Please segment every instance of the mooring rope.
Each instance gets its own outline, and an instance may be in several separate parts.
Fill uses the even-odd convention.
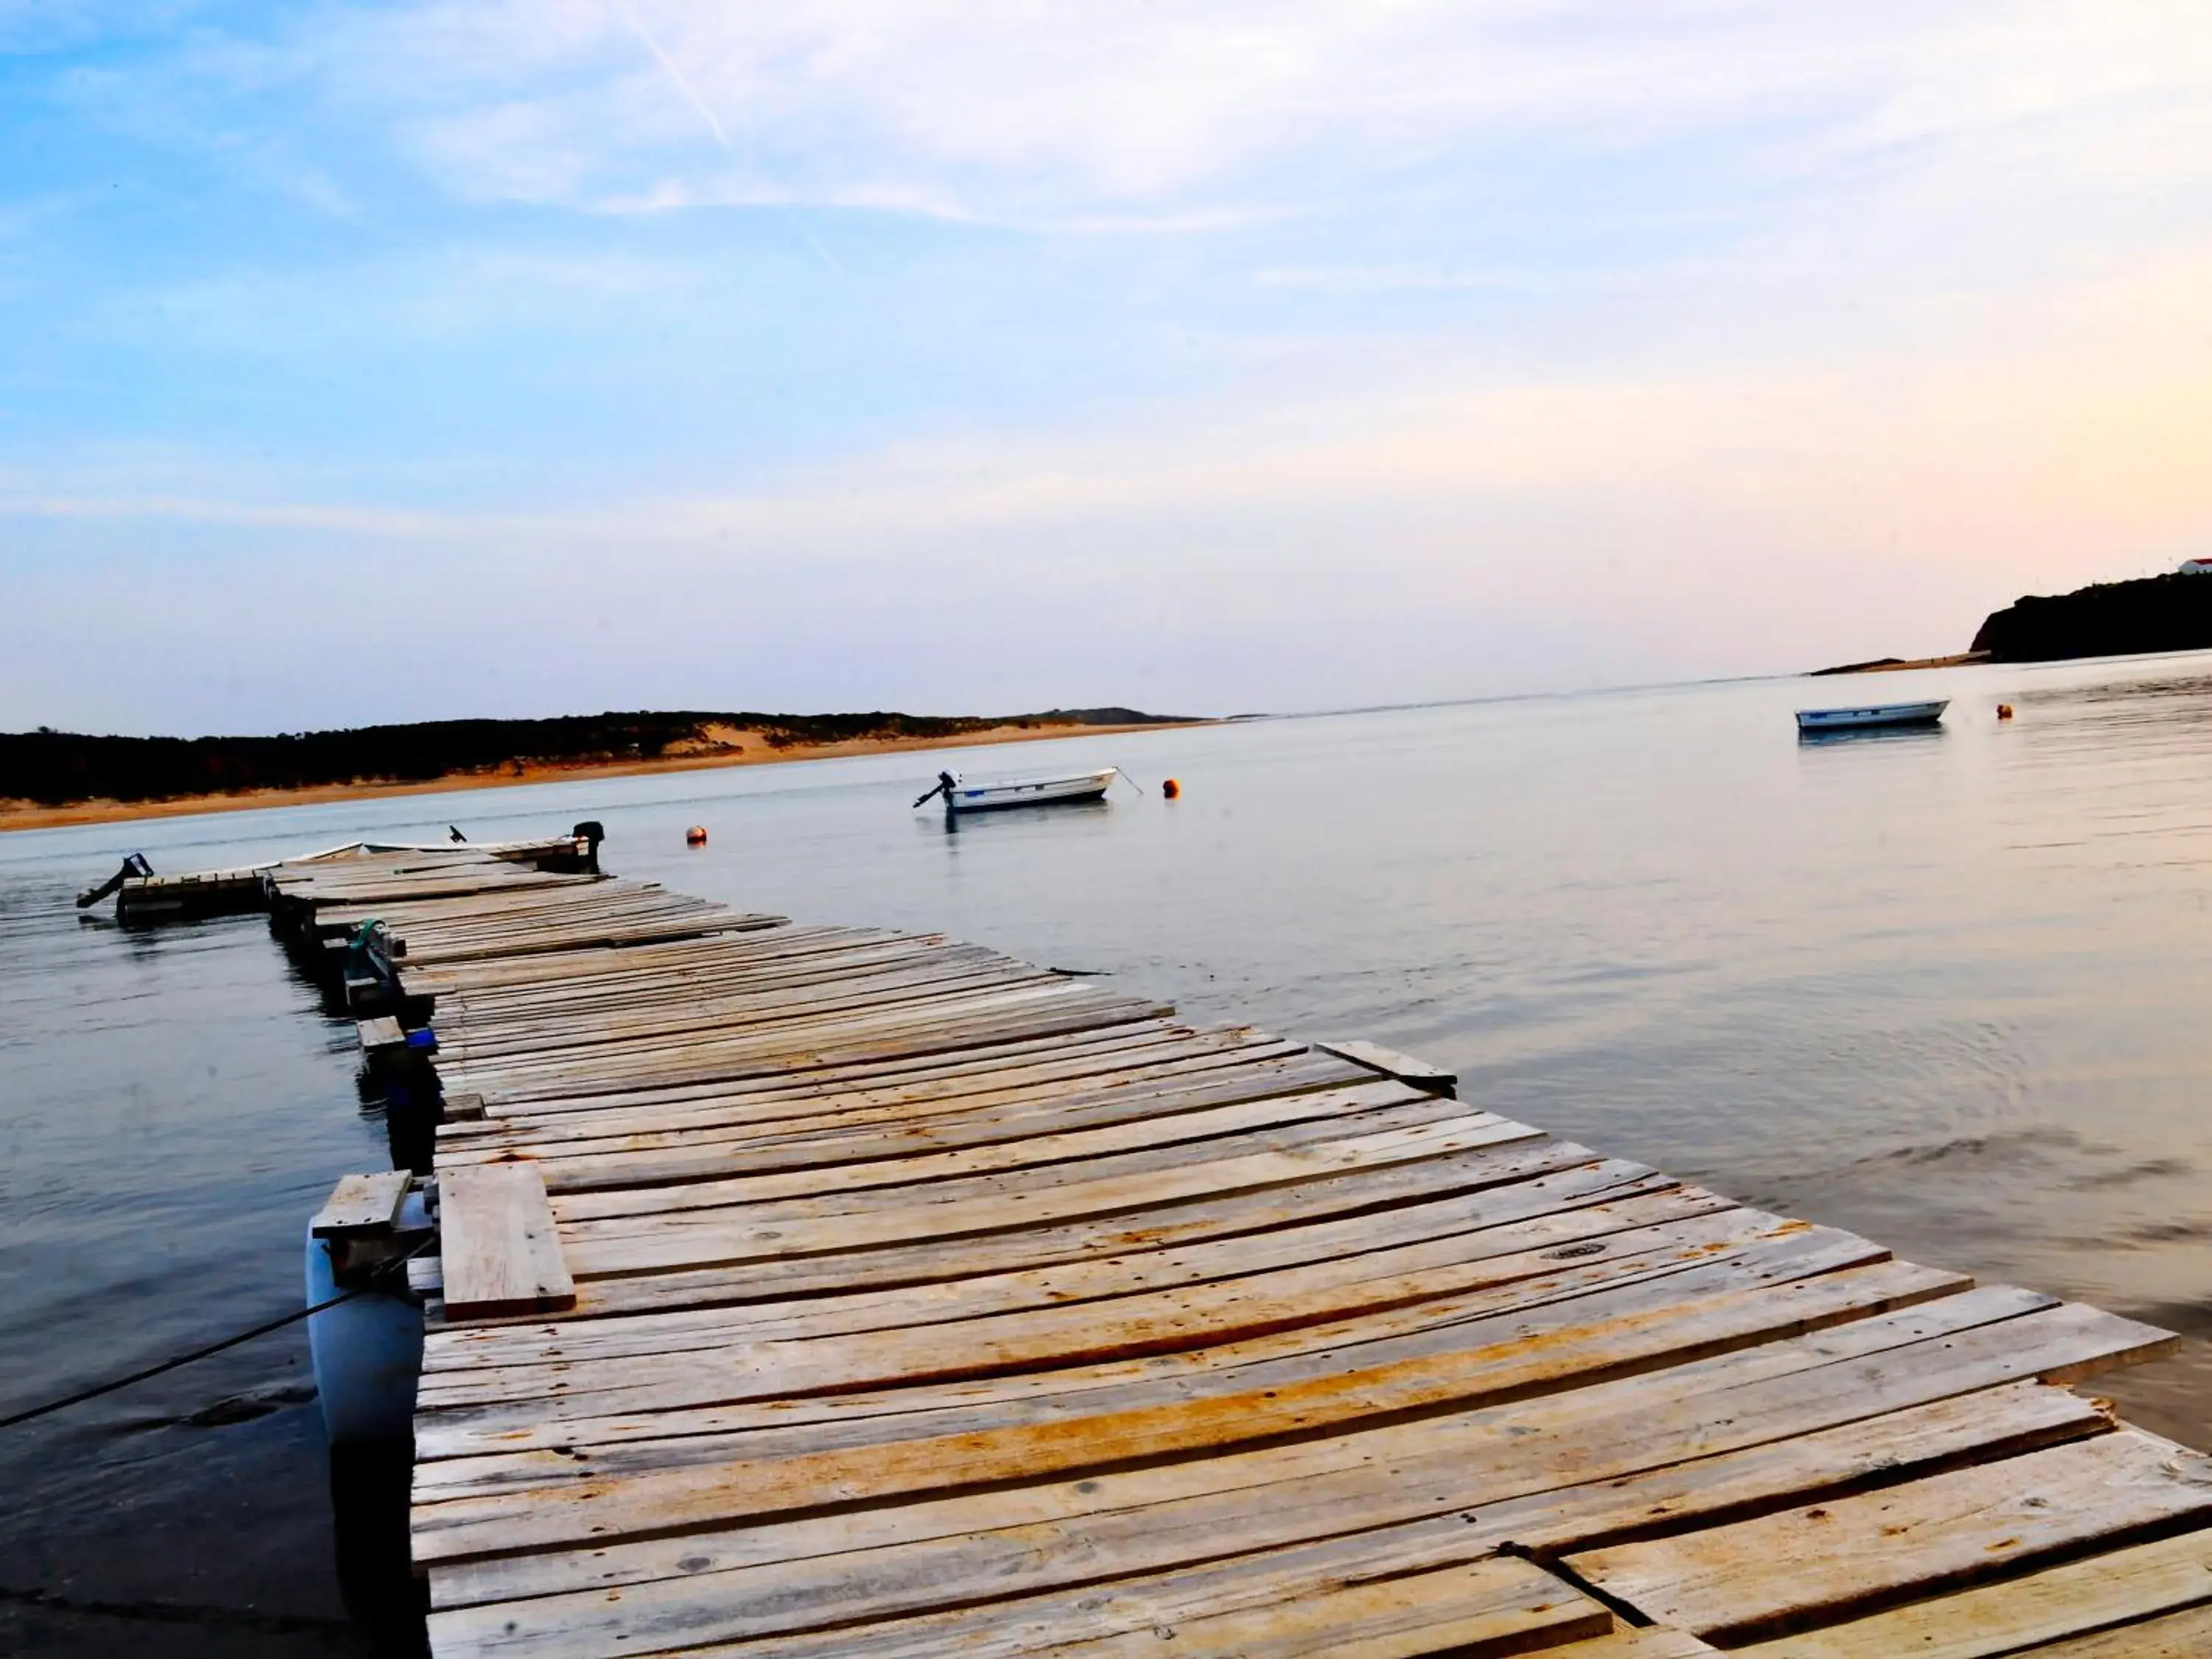
[[[108,1381],[0,1419],[0,1430],[12,1427],[167,1372],[283,1328],[363,1293],[364,1287],[348,1290],[331,1298],[184,1354],[179,1355],[124,1376]]]
[[[149,1379],[269,1334],[350,1300],[380,1286],[374,1283],[347,1289],[331,1297],[222,1340],[131,1373],[0,1419],[0,1430],[13,1427]],[[431,1235],[399,1256],[386,1258],[370,1269],[373,1277],[381,1278],[403,1267],[431,1242]]]

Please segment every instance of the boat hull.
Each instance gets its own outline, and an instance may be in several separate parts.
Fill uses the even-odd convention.
[[[1040,805],[1076,804],[1097,801],[1104,796],[1117,775],[1112,768],[1079,776],[957,787],[945,796],[948,809],[957,815]]]
[[[1796,720],[1800,732],[1810,732],[1938,725],[1948,708],[1948,700],[1910,703],[1796,711]]]

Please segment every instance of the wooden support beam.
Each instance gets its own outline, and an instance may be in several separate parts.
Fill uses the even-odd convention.
[[[329,1239],[387,1235],[392,1231],[412,1178],[410,1171],[399,1170],[370,1174],[353,1174],[342,1177],[311,1223],[311,1237]]]
[[[386,1015],[356,1022],[356,1030],[362,1051],[373,1058],[387,1050],[404,1048],[407,1042],[406,1034],[397,1017]]]

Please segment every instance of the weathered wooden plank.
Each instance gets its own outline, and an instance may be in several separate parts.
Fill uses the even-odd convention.
[[[1425,1087],[1448,1090],[1457,1085],[1457,1075],[1447,1069],[1367,1041],[1356,1039],[1318,1040],[1314,1046],[1377,1073]]]
[[[1082,1638],[1030,1650],[1065,1659],[1300,1659],[1323,1651],[1334,1659],[1413,1659],[1447,1652],[1460,1659],[1496,1659],[1610,1633],[1614,1620],[1606,1607],[1530,1563],[1509,1558],[1495,1558],[1462,1566],[1331,1589],[1270,1606],[1212,1613],[1104,1637]]]
[[[1248,1282],[1267,1271],[1313,1262],[1331,1276],[1351,1277],[1420,1246],[1464,1262],[1600,1241],[1600,1249],[1573,1259],[1616,1254],[1632,1242],[1620,1235],[1740,1207],[1701,1188],[1601,1183],[1593,1170],[1583,1182],[1554,1186],[1547,1193],[1492,1189],[1474,1200],[1418,1202],[1375,1214],[1297,1224],[1175,1248],[1126,1249],[1103,1259],[975,1276],[884,1291],[868,1291],[540,1327],[479,1327],[432,1334],[425,1355],[426,1371],[635,1355],[662,1356],[728,1343],[913,1328],[1030,1308],[1057,1307],[1210,1281]]]
[[[541,1178],[527,1163],[453,1170],[439,1176],[439,1223],[446,1319],[555,1311],[574,1305],[574,1290]]]
[[[494,1001],[505,997],[523,1006],[546,1006],[579,993],[642,987],[653,990],[701,969],[757,969],[781,963],[799,963],[817,954],[861,951],[902,941],[923,947],[947,944],[942,934],[904,934],[873,929],[787,924],[772,930],[613,947],[586,947],[564,951],[404,969],[401,984],[411,995],[459,994]]]
[[[598,1316],[731,1305],[811,1293],[942,1283],[995,1272],[1020,1271],[1203,1240],[1257,1233],[1301,1221],[1378,1212],[1398,1204],[1471,1197],[1494,1188],[1527,1184],[1532,1204],[1562,1182],[1588,1181],[1592,1187],[1674,1185],[1645,1166],[1597,1158],[1584,1147],[1538,1139],[1337,1167],[1315,1160],[1304,1180],[1289,1180],[1223,1194],[1170,1194],[1160,1203],[1118,1207],[1023,1229],[900,1242],[865,1241],[855,1248],[730,1264],[658,1269],[636,1276],[592,1280],[580,1287],[579,1315]]]
[[[1406,1209],[1415,1212],[1402,1224],[1419,1229],[1440,1204],[1464,1206],[1470,1231],[1676,1188],[1676,1183],[1637,1164],[1590,1158],[1585,1148],[1540,1140],[1330,1176],[1286,1188],[1270,1188],[1212,1201],[1200,1199],[998,1235],[974,1236],[744,1266],[585,1282],[574,1312],[619,1328],[681,1330],[686,1320],[706,1326],[793,1297],[894,1296],[905,1291],[942,1298],[974,1279],[1060,1273],[1127,1262],[1141,1273],[1146,1256],[1212,1242],[1258,1241],[1311,1225],[1355,1226]],[[534,1332],[550,1340],[577,1334],[588,1349],[592,1325],[523,1322],[507,1328],[523,1338]],[[443,1333],[432,1333],[431,1352],[443,1355]]]
[[[1117,1385],[1116,1408],[1257,1387],[1308,1382],[1313,1375],[1358,1363],[1380,1364],[1618,1320],[1656,1318],[1669,1308],[1879,1261],[1887,1253],[1850,1235],[1799,1229],[1756,1212],[1736,1211],[1679,1225],[1693,1231],[1647,1251],[1571,1262],[1510,1258],[1446,1268],[1427,1285],[1435,1295],[1404,1294],[1396,1277],[1303,1293],[1295,1277],[1271,1306],[1255,1296],[1256,1322],[1209,1333],[1182,1310],[1205,1303],[1188,1290],[1132,1303],[1129,1329],[1168,1334],[1135,1345],[1133,1353],[1162,1356],[1194,1340],[1206,1342],[1201,1373],[1162,1388],[1136,1381]],[[813,1392],[851,1393],[864,1385],[859,1365],[886,1387],[972,1378],[962,1394],[970,1407],[1080,1391],[1091,1407],[1128,1354],[1038,1367],[1008,1362],[1010,1354],[1053,1352],[1062,1340],[1097,1354],[1109,1338],[1087,1307],[1060,1320],[1042,1312],[992,1316],[950,1331],[939,1328],[767,1344],[743,1356],[666,1356],[658,1366],[561,1363],[558,1410],[599,1413],[668,1410],[780,1395],[789,1402]],[[426,1375],[420,1401],[428,1410],[501,1385],[503,1377],[465,1370]],[[525,1395],[535,1397],[544,1375],[526,1368]],[[1311,1321],[1283,1316],[1301,1305],[1323,1314]],[[1966,1281],[1941,1274],[1930,1281],[1957,1288]],[[1235,1285],[1206,1291],[1235,1296]]]
[[[2203,1659],[2212,1651],[2212,1607],[2200,1607],[2035,1649],[2022,1655],[2021,1659]]]
[[[1489,1469],[1480,1462],[1443,1489],[1387,1472],[1399,1462],[1432,1455],[1484,1457],[1480,1423],[1359,1432],[1361,1457],[1254,1459],[1250,1468],[1273,1468],[1280,1478],[1229,1487],[1276,1516],[1277,1533],[1248,1521],[1237,1529],[1246,1544],[1290,1543],[1333,1529],[1371,1536],[1374,1553],[1356,1564],[1380,1572],[1418,1566],[1443,1551],[1504,1545],[1548,1553],[1593,1547],[1703,1519],[1708,1523],[1968,1462],[2002,1456],[2110,1431],[2111,1419],[2094,1403],[2046,1385],[2022,1384],[1850,1420],[1858,1405],[1808,1385],[1782,1399],[1787,1431],[1764,1443],[1668,1463],[1670,1448],[1644,1446],[1640,1456],[1662,1464],[1620,1474],[1603,1401],[1563,1396],[1562,1411],[1589,1424],[1593,1453],[1579,1482],[1547,1486],[1547,1462],[1532,1459],[1524,1471],[1540,1490],[1503,1498],[1483,1492]],[[418,1468],[415,1492],[418,1504],[490,1491],[570,1486],[714,1456],[681,1437],[623,1446],[573,1445],[564,1453],[511,1453],[428,1463]],[[930,1505],[912,1506],[898,1541],[919,1546],[939,1524],[1018,1519],[1012,1503],[922,1516]],[[1437,1531],[1424,1527],[1421,1517],[1480,1494],[1489,1498],[1474,1521],[1459,1515]],[[1188,1535],[1163,1498],[1146,1545]],[[1273,1485],[1273,1498],[1260,1504],[1257,1486]],[[1632,1445],[1623,1454],[1632,1468],[1640,1453]],[[1121,1563],[1130,1571],[1146,1564],[1140,1556]],[[1771,1409],[1760,1425],[1776,1433]]]
[[[1984,1577],[2045,1555],[2188,1516],[2212,1515],[2212,1460],[2130,1430],[2008,1461],[1698,1533],[1571,1556],[1568,1562],[1584,1580],[1656,1619],[1712,1638],[1791,1623],[1833,1621],[1881,1599]]]
[[[1574,1486],[1546,1489],[1544,1471],[1574,1468],[1572,1448],[1533,1463],[1516,1455],[1512,1431],[1533,1425],[1494,1413],[1487,1443],[1425,1444],[1452,1424],[1411,1425],[1362,1436],[1364,1452],[1335,1471],[1278,1485],[1222,1481],[1209,1496],[1162,1502],[1160,1490],[1218,1474],[1208,1464],[1098,1475],[1080,1483],[943,1499],[890,1510],[767,1524],[744,1531],[435,1570],[433,1589],[442,1609],[486,1601],[483,1612],[448,1620],[451,1632],[501,1631],[501,1650],[535,1659],[587,1632],[608,1650],[629,1650],[662,1627],[703,1640],[762,1628],[921,1614],[931,1609],[1043,1593],[1109,1576],[1159,1574],[1233,1550],[1237,1561],[1177,1583],[1178,1614],[1279,1602],[1328,1584],[1385,1578],[1485,1559],[1512,1542],[1526,1519],[1556,1508],[1598,1533],[1632,1525],[1645,1481],[1610,1480],[1619,1463],[1669,1455],[1628,1413],[1577,1415],[1571,1395],[1543,1409],[1566,1438],[1585,1425],[1595,1434]],[[1878,1419],[1854,1433],[1859,1471],[1877,1466],[1881,1434],[1896,1430],[1905,1462],[1972,1445],[1967,1416],[1955,1409]],[[1753,1457],[1784,1497],[1802,1476],[1783,1464],[1790,1437],[1705,1464],[1741,1496],[1755,1486]],[[2102,1417],[2055,1389],[2008,1395],[2021,1427]],[[1375,1516],[1394,1502],[1412,1522],[1368,1528],[1345,1497],[1356,1494]],[[1280,1463],[1334,1449],[1322,1444],[1245,1455],[1239,1462]],[[635,1558],[649,1552],[665,1558],[657,1582],[641,1583]],[[564,1564],[574,1593],[549,1595]]]
[[[456,1052],[477,1060],[507,1055],[552,1060],[567,1050],[614,1042],[641,1043],[727,1027],[752,1027],[855,1009],[885,1009],[917,1002],[941,1001],[997,988],[1066,985],[1064,979],[985,953],[947,951],[866,969],[848,969],[808,982],[724,988],[696,982],[672,988],[665,999],[613,1005],[604,1000],[564,1007],[539,1018],[485,1019],[477,1005],[468,1004],[477,1017],[460,1022]]]
[[[822,1111],[824,1101],[852,1098],[856,1109],[933,1102],[955,1111],[960,1097],[1018,1087],[1035,1080],[1024,1068],[1052,1066],[1060,1076],[1109,1073],[1217,1035],[1194,1033],[1165,1020],[1146,1020],[1039,1037],[1021,1036],[948,1054],[891,1054],[850,1064],[805,1066],[748,1075],[604,1090],[580,1100],[521,1088],[495,1091],[486,1101],[496,1121],[486,1133],[535,1138],[541,1132],[557,1138],[601,1136],[635,1126],[640,1133],[682,1130],[720,1122],[737,1124]]]
[[[1803,1337],[1530,1401],[1179,1462],[963,1496],[930,1497],[831,1518],[763,1522],[738,1530],[471,1563],[433,1575],[440,1606],[629,1585],[630,1609],[702,1595],[720,1605],[738,1584],[711,1574],[863,1549],[895,1549],[905,1571],[888,1575],[879,1558],[854,1558],[853,1570],[875,1598],[903,1583],[926,1596],[970,1595],[966,1571],[1007,1589],[1082,1577],[1159,1570],[1225,1537],[1241,1550],[1361,1534],[1378,1542],[1345,1557],[1346,1571],[1379,1573],[1467,1559],[1528,1535],[1571,1548],[1585,1526],[1594,1541],[1626,1526],[1639,1497],[1681,1515],[1705,1489],[1722,1510],[1759,1495],[1761,1480],[1802,1480],[1802,1474],[1759,1449],[1889,1414],[1884,1431],[1936,1457],[1942,1425],[1894,1416],[2017,1376],[2021,1351],[2049,1365],[2075,1364],[2142,1330],[2087,1309],[2043,1307],[2023,1291],[1977,1291]],[[2032,1402],[2024,1416],[1990,1413],[1992,1446],[2015,1450],[2063,1419]],[[1841,1435],[1829,1461],[1853,1479],[1856,1440]],[[589,1610],[582,1601],[544,1605],[549,1620],[575,1620]],[[1643,1493],[1612,1485],[1640,1470],[1655,1471]],[[819,1430],[799,1434],[798,1452],[824,1449]],[[987,1544],[979,1552],[958,1541],[970,1533]]]
[[[1071,1128],[1141,1115],[1158,1098],[1167,1110],[1194,1091],[1249,1070],[1250,1093],[1262,1093],[1268,1076],[1284,1074],[1296,1051],[1277,1048],[1171,1049],[1158,1061],[1103,1060],[1079,1067],[1083,1075],[1054,1076],[1034,1068],[1005,1082],[965,1075],[915,1087],[823,1086],[736,1098],[726,1104],[660,1113],[645,1109],[545,1116],[508,1109],[477,1127],[441,1135],[441,1156],[483,1162],[509,1148],[524,1150],[549,1165],[549,1191],[653,1182],[738,1173],[805,1157],[814,1145],[829,1145],[830,1163],[841,1140],[884,1157],[921,1146],[987,1143],[1047,1128]]]
[[[2112,1551],[1912,1604],[1856,1620],[1739,1650],[1748,1659],[1856,1659],[1873,1654],[1911,1654],[1917,1659],[1986,1659],[2018,1653],[2088,1659],[2089,1655],[2212,1654],[2212,1530],[2199,1529],[2163,1540]],[[2141,1645],[2097,1646],[2088,1634],[2125,1624],[2131,1632],[2154,1630],[2135,1622],[2191,1607],[2176,1629],[2197,1628],[2209,1638],[2197,1644],[2160,1649],[2154,1636],[2143,1634]]]
[[[1239,1064],[1230,1055],[1208,1055],[1174,1066],[1125,1071],[1086,1087],[1087,1079],[1057,1089],[978,1090],[950,1101],[929,1099],[871,1108],[861,1096],[842,1097],[830,1112],[801,1101],[780,1101],[744,1120],[675,1132],[642,1130],[627,1135],[559,1139],[504,1126],[496,1134],[447,1138],[441,1146],[447,1159],[487,1162],[511,1146],[524,1146],[545,1165],[550,1192],[571,1192],[702,1181],[786,1170],[833,1170],[839,1164],[879,1162],[904,1155],[1008,1144],[1086,1130],[1125,1127],[1139,1135],[1147,1123],[1173,1133],[1173,1118],[1213,1106],[1292,1095],[1361,1081],[1361,1075],[1337,1062],[1284,1054]]]
[[[1194,1158],[1207,1156],[1219,1142],[1293,1123],[1346,1121],[1372,1109],[1376,1098],[1342,1086],[1343,1079],[1319,1070],[1300,1076],[1220,1083],[1168,1097],[1158,1112],[1141,1112],[1122,1120],[1062,1129],[1036,1124],[1030,1133],[983,1138],[963,1146],[958,1133],[918,1137],[906,1143],[831,1142],[817,1162],[805,1145],[754,1157],[752,1170],[680,1182],[574,1192],[556,1200],[556,1211],[564,1221],[598,1221],[628,1216],[653,1217],[890,1187],[915,1189],[960,1176],[1025,1170],[1037,1184],[1067,1180],[1115,1154],[1176,1146]],[[956,1143],[939,1150],[914,1150],[933,1140]]]
[[[1309,1326],[1334,1325],[1346,1340],[1376,1316],[1386,1316],[1432,1304],[1451,1307],[1453,1319],[1468,1317],[1485,1291],[1492,1306],[1529,1305],[1619,1277],[1633,1280],[1694,1262],[1707,1269],[1731,1252],[1754,1250],[1786,1223],[1761,1212],[1734,1210],[1650,1226],[1599,1243],[1600,1255],[1564,1275],[1553,1247],[1469,1257],[1457,1239],[1236,1277],[1225,1282],[1200,1281],[1073,1305],[1058,1302],[969,1316],[950,1331],[938,1322],[909,1327],[880,1317],[854,1331],[771,1335],[737,1333],[722,1343],[684,1351],[593,1356],[568,1353],[536,1364],[425,1371],[420,1400],[434,1407],[507,1398],[535,1401],[557,1379],[565,1401],[643,1389],[662,1396],[680,1378],[736,1400],[765,1384],[775,1397],[787,1398],[901,1382],[1012,1372],[1233,1344]]]
[[[309,1224],[313,1237],[328,1239],[348,1236],[370,1237],[392,1231],[413,1177],[410,1171],[402,1170],[342,1176]]]
[[[1325,1364],[1299,1386],[1252,1389],[1048,1424],[760,1462],[654,1472],[589,1489],[589,1501],[553,1505],[504,1497],[464,1499],[418,1510],[414,1522],[416,1560],[441,1560],[658,1531],[691,1530],[837,1501],[876,1500],[996,1480],[1031,1480],[1133,1459],[1219,1452],[1235,1444],[1452,1404],[1468,1407],[1559,1388],[1572,1376],[1598,1379],[1716,1353],[1955,1286],[1956,1279],[1875,1267],[1708,1297],[1569,1328],[1544,1341],[1510,1339],[1408,1358],[1349,1372]]]
[[[1414,1161],[1539,1139],[1538,1131],[1480,1114],[1348,1133],[1349,1126],[1328,1125],[1329,1138],[1303,1138],[1289,1128],[1241,1140],[1273,1142],[1279,1150],[1208,1149],[1227,1154],[1197,1159],[1170,1152],[1121,1155],[1076,1172],[1037,1171],[1020,1181],[987,1176],[943,1182],[927,1194],[848,1193],[813,1204],[768,1203],[691,1215],[573,1224],[565,1236],[579,1276],[633,1274],[903,1245],[923,1238],[976,1236],[1158,1206],[1217,1193],[1237,1194],[1297,1184],[1325,1173]]]
[[[1172,1011],[1164,1004],[1051,985],[944,999],[940,1003],[866,1012],[854,1011],[677,1039],[606,1044],[556,1057],[450,1060],[446,1075],[489,1095],[526,1087],[579,1096],[749,1076],[771,1076],[827,1066],[925,1053],[948,1054],[996,1045],[1016,1037],[1062,1035],[1152,1020]]]
[[[1185,1359],[1163,1355],[939,1382],[918,1382],[752,1405],[726,1401],[727,1382],[667,1375],[636,1390],[593,1393],[572,1400],[560,1389],[527,1411],[507,1405],[439,1406],[447,1378],[425,1379],[426,1403],[417,1425],[418,1456],[453,1455],[499,1448],[724,1433],[808,1424],[817,1449],[1041,1425],[1250,1392],[1281,1391],[1352,1370],[1501,1345],[1507,1353],[1609,1321],[1653,1319],[1675,1301],[1686,1304],[1832,1270],[1855,1259],[1856,1240],[1841,1251],[1815,1239],[1740,1252],[1733,1262],[1564,1269],[1557,1279],[1232,1342],[1218,1342]],[[1960,1289],[1965,1280],[1905,1267],[1856,1273],[1842,1289],[1876,1297],[1917,1287],[1901,1304]],[[2067,1328],[2053,1334],[2063,1354],[2092,1338]],[[2119,1336],[2094,1335],[2108,1347],[2142,1330],[2122,1322]]]
[[[520,1659],[574,1659],[583,1654],[673,1651],[744,1659],[935,1659],[956,1652],[972,1659],[1006,1659],[1059,1651],[1072,1640],[1151,1638],[1195,1621],[1254,1613],[1264,1620],[1291,1604],[1381,1588],[1341,1578],[1300,1552],[1221,1556],[1218,1553],[1176,1573],[1091,1584],[1078,1590],[1005,1596],[984,1606],[858,1623],[837,1622],[837,1604],[800,1589],[787,1607],[724,1607],[696,1632],[686,1632],[678,1616],[624,1619],[619,1596],[600,1596],[599,1608],[565,1634],[550,1631],[535,1607],[518,1603],[513,1625],[493,1628],[474,1611],[432,1616],[431,1639],[442,1659],[500,1654]],[[1543,1601],[1590,1628],[1589,1601],[1554,1582],[1543,1589],[1525,1562],[1459,1561],[1445,1571],[1463,1574],[1462,1605],[1478,1618],[1485,1611],[1535,1620],[1521,1638],[1539,1647],[1486,1645],[1464,1650],[1480,1653],[1581,1650],[1581,1644],[1556,1649],[1553,1638],[1575,1639],[1534,1609]],[[1253,1650],[1273,1654],[1334,1652],[1325,1627],[1308,1632],[1304,1646]],[[1389,1618],[1387,1593],[1339,1605],[1346,1615]],[[1598,1659],[1676,1659],[1676,1649],[1631,1649]],[[1382,1649],[1383,1653],[1463,1651],[1443,1646]],[[1425,1587],[1431,1607],[1449,1595],[1441,1582]],[[1495,1629],[1479,1635],[1493,1644],[1505,1636]],[[1198,1652],[1232,1652],[1210,1642]]]
[[[945,1093],[963,1093],[962,1081],[1021,1066],[1119,1054],[1162,1044],[1201,1040],[1201,1035],[1161,1018],[1116,1022],[1079,1030],[1015,1031],[997,1039],[955,1049],[913,1053],[892,1051],[851,1059],[807,1061],[752,1073],[695,1079],[648,1079],[635,1086],[610,1085],[579,1100],[522,1085],[487,1096],[504,1117],[551,1120],[568,1117],[580,1123],[619,1121],[611,1115],[641,1107],[672,1113],[751,1100],[771,1103],[779,1098],[811,1099],[860,1088],[891,1090],[940,1084]]]
[[[729,1077],[611,1089],[579,1099],[524,1086],[487,1093],[488,1125],[475,1133],[510,1139],[533,1152],[542,1145],[556,1156],[562,1141],[621,1136],[634,1124],[638,1133],[669,1133],[675,1146],[689,1130],[728,1125],[742,1134],[785,1117],[820,1115],[832,1102],[851,1099],[864,1124],[871,1109],[888,1108],[893,1119],[905,1105],[934,1112],[958,1111],[962,1097],[1021,1086],[1020,1068],[1042,1063],[1043,1054],[1064,1057],[1071,1072],[1108,1073],[1140,1061],[1127,1057],[1188,1040],[1171,1023],[1156,1020],[1121,1023],[1088,1031],[1014,1038],[956,1052],[911,1055],[892,1054],[854,1064],[810,1066]]]
[[[667,1053],[736,1033],[769,1033],[834,1018],[925,1015],[1011,1001],[1027,991],[1060,990],[1066,982],[1041,972],[989,964],[934,964],[898,975],[854,975],[830,986],[737,995],[699,992],[684,1002],[644,1010],[597,1010],[523,1023],[471,1021],[453,1047],[455,1058],[482,1067],[499,1064],[551,1066],[596,1060],[604,1052]]]
[[[1638,1629],[1621,1629],[1613,1634],[1574,1643],[1553,1651],[1552,1659],[1704,1659],[1718,1655],[1718,1650],[1686,1632],[1656,1626]]]
[[[507,1067],[479,1078],[477,1068],[460,1067],[447,1075],[448,1085],[477,1090],[490,1099],[520,1087],[562,1091],[578,1097],[633,1090],[645,1084],[664,1089],[686,1084],[714,1084],[737,1078],[780,1076],[815,1070],[988,1048],[1018,1040],[1061,1036],[1156,1021],[1173,1011],[1166,1005],[1137,999],[1060,997],[1042,1003],[1036,1000],[958,1024],[924,1019],[869,1024],[823,1022],[817,1028],[771,1039],[752,1035],[695,1045],[674,1056],[656,1053],[647,1061],[573,1066],[556,1072]]]

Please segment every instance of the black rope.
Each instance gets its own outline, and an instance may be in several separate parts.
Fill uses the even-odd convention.
[[[0,1419],[0,1430],[13,1427],[165,1373],[293,1324],[379,1287],[374,1283],[344,1290],[333,1297],[193,1351],[45,1404]],[[401,1267],[431,1241],[428,1237],[404,1255],[378,1262],[371,1273],[380,1278]]]
[[[131,1385],[180,1367],[278,1329],[363,1293],[364,1287],[348,1290],[325,1301],[280,1317],[215,1343],[125,1376],[0,1419],[0,1430],[11,1427]]]

